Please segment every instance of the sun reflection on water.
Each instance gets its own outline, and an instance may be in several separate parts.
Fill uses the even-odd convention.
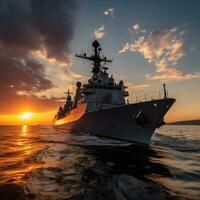
[[[3,167],[4,170],[0,171],[0,183],[8,181],[16,182],[20,182],[24,180],[23,179],[24,175],[33,171],[38,168],[41,168],[43,164],[41,161],[33,161],[38,152],[44,147],[41,143],[36,143],[35,141],[35,137],[33,137],[34,133],[34,128],[30,126],[26,125],[24,125],[20,127],[14,127],[17,129],[15,130],[17,134],[12,134],[12,137],[8,140],[10,141],[4,141],[4,143],[10,143],[3,150],[3,151],[5,155],[2,160],[1,158],[0,161],[0,167]]]
[[[28,125],[24,125],[23,124],[22,129],[21,135],[25,137],[26,135],[27,137],[28,131]]]

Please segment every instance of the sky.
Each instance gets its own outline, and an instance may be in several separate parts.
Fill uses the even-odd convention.
[[[94,39],[98,39],[102,46],[104,55],[113,59],[113,63],[108,65],[110,74],[113,74],[116,81],[123,80],[127,86],[130,94],[129,102],[134,102],[138,99],[144,99],[145,95],[150,98],[157,98],[159,93],[162,89],[162,84],[166,83],[169,96],[176,98],[176,103],[166,116],[166,121],[173,121],[195,119],[200,119],[200,41],[199,37],[200,33],[200,2],[196,0],[168,0],[164,1],[156,0],[101,0],[97,1],[89,0],[53,0],[0,0],[0,7],[0,124],[50,124],[59,106],[64,104],[65,93],[69,88],[73,93],[75,83],[79,81],[86,82],[90,75],[91,67],[90,63],[81,60],[74,57],[75,53],[80,53],[84,51],[91,54],[91,43]],[[31,113],[30,118],[24,118],[23,113]]]

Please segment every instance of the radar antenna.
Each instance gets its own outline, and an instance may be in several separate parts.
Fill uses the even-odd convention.
[[[92,61],[93,61],[93,66],[92,73],[95,75],[93,76],[97,76],[100,71],[101,63],[102,62],[107,63],[111,63],[112,61],[112,59],[107,59],[107,57],[103,56],[102,58],[100,55],[101,50],[102,52],[102,48],[101,48],[99,43],[96,39],[92,44],[92,45],[94,49],[94,54],[90,56],[86,56],[88,55],[86,53],[80,54],[75,54],[75,56],[81,58],[86,59]]]

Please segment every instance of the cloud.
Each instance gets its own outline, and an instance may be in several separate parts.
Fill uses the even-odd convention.
[[[147,84],[142,84],[130,83],[126,83],[126,87],[127,86],[129,90],[134,89],[134,90],[139,89],[139,90],[142,89],[147,88],[150,86]]]
[[[165,73],[158,73],[153,75],[151,74],[147,74],[146,77],[147,79],[152,80],[162,80],[166,81],[175,80],[188,80],[196,78],[200,78],[200,74],[199,72],[191,73],[185,73],[174,68],[170,68],[172,69],[168,69]]]
[[[133,30],[137,32],[141,29],[140,28],[139,24],[135,24],[134,26],[133,24]]]
[[[52,96],[57,97],[62,97],[65,91],[70,87],[72,92],[74,92],[74,86],[72,89],[72,83],[79,81],[83,82],[84,78],[81,74],[80,74],[73,72],[71,66],[72,68],[72,63],[64,63],[54,59],[49,59],[47,56],[46,52],[36,51],[37,52],[32,52],[32,57],[39,62],[46,66],[45,69],[45,73],[47,78],[51,80],[55,87],[45,90],[34,93],[39,97],[44,96],[51,98]]]
[[[16,1],[3,0],[0,5],[0,21],[1,25],[0,34],[0,39],[3,45],[8,47],[17,48],[21,50],[40,49],[42,47],[46,49],[49,57],[54,57],[66,61],[69,50],[69,42],[73,36],[73,22],[74,14],[76,7],[74,1],[70,0],[61,0],[57,1],[45,0],[42,1],[38,0],[14,0]]]
[[[184,35],[183,31],[179,32],[177,28],[173,28],[166,31],[155,31],[151,32],[148,36],[142,35],[138,36],[138,38],[132,43],[126,43],[118,53],[130,52],[128,51],[134,52],[138,52],[150,63],[156,65],[156,74],[152,75],[147,73],[146,78],[153,80],[181,80],[186,79],[199,78],[199,72],[193,73],[185,73],[175,68],[175,67],[179,60],[183,58],[185,54],[184,51],[184,44],[183,35]]]
[[[95,38],[98,39],[102,38],[105,34],[105,29],[103,24],[102,26],[97,29],[95,29],[94,34]]]
[[[44,69],[42,65],[36,61],[30,58],[25,60],[22,58],[17,58],[11,57],[8,53],[7,55],[4,53],[0,53],[0,60],[1,64],[0,71],[0,80],[1,82],[0,87],[1,91],[8,89],[11,85],[16,91],[21,90],[23,90],[28,92],[32,91],[32,92],[44,90],[53,87],[53,85],[51,81],[45,78],[44,71]]]
[[[147,31],[145,29],[141,29],[140,24],[136,24],[134,25],[133,25],[128,29],[130,33],[144,33]]]
[[[124,53],[130,51],[131,51],[131,44],[127,43],[125,43],[122,48],[117,52],[120,53]]]
[[[60,63],[70,63],[70,48],[69,44],[73,37],[74,25],[74,18],[76,11],[76,3],[71,0],[61,0],[57,1],[45,0],[17,0],[13,1],[7,0],[2,0],[0,4],[0,22],[1,26],[0,33],[0,97],[1,101],[0,106],[0,113],[13,113],[29,105],[38,111],[42,111],[42,108],[49,109],[59,104],[59,98],[51,97],[40,97],[35,94],[58,87],[54,83],[54,79],[47,76],[48,66],[45,65],[50,63],[50,61],[55,60]],[[36,51],[46,52],[46,57],[49,62],[47,63],[42,63],[33,56],[32,52],[38,52]]]
[[[108,8],[110,9],[106,9],[103,13],[105,14],[103,15],[114,17],[115,11],[115,9],[113,8]]]

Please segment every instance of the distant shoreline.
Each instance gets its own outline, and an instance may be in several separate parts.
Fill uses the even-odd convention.
[[[200,125],[200,120],[188,120],[184,121],[179,121],[167,123],[167,125]]]

